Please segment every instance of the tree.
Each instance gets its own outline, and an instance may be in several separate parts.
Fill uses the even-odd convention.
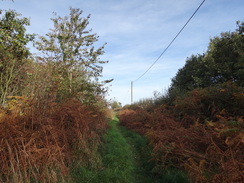
[[[244,23],[237,22],[238,28],[235,32],[225,32],[220,34],[222,35],[217,36],[210,40],[208,50],[205,54],[201,55],[193,55],[187,59],[185,66],[178,71],[176,75],[172,80],[172,88],[178,88],[183,91],[190,91],[196,88],[204,88],[206,87],[224,83],[229,81],[235,83],[240,86],[244,86],[244,29]]]
[[[122,104],[119,102],[115,100],[114,99],[111,103],[111,107],[113,110],[117,110],[122,108]]]
[[[211,64],[211,75],[212,73],[211,83],[218,84],[230,81],[231,82],[235,83],[240,86],[244,87],[244,31],[243,33],[244,26],[244,22],[237,22],[238,29],[234,32],[227,32],[221,33],[221,37],[214,37],[214,39],[211,39],[207,53],[206,58],[205,58],[207,63]]]
[[[102,68],[101,64],[108,63],[105,61],[101,61],[98,57],[104,53],[103,49],[104,45],[97,49],[92,45],[98,40],[98,36],[95,34],[91,34],[91,30],[86,30],[89,23],[90,14],[85,18],[81,18],[82,11],[79,9],[70,8],[70,12],[69,16],[61,17],[55,14],[55,18],[50,19],[54,22],[54,29],[50,30],[46,37],[41,36],[39,41],[36,43],[36,47],[40,50],[45,54],[45,59],[47,60],[56,66],[56,70],[54,72],[55,76],[59,81],[59,97],[61,98],[75,96],[78,92],[82,92],[83,95],[94,92],[99,93],[103,92],[101,89],[102,84],[98,82],[98,78],[102,75]]]
[[[172,87],[174,88],[176,87],[183,91],[190,91],[198,87],[204,87],[205,83],[206,83],[205,76],[206,72],[206,67],[204,62],[203,61],[204,55],[192,55],[191,57],[187,59],[186,63],[183,68],[179,69],[176,75],[172,80]],[[204,71],[205,69],[205,72],[202,71]]]
[[[2,105],[5,101],[7,95],[16,95],[20,93],[19,87],[19,82],[22,76],[22,67],[27,60],[30,55],[28,48],[26,47],[27,43],[34,39],[34,35],[26,33],[26,26],[30,25],[29,19],[25,18],[20,18],[21,14],[16,13],[15,11],[10,10],[5,12],[0,18],[0,102]],[[4,12],[0,11],[0,15]]]
[[[184,96],[188,92],[193,90],[197,88],[202,88],[211,87],[223,84],[227,82],[235,83],[238,86],[244,87],[244,22],[237,21],[237,29],[233,32],[225,32],[220,34],[222,35],[217,36],[210,40],[207,52],[201,55],[193,55],[187,59],[186,63],[183,68],[179,69],[176,75],[172,80],[172,83],[166,95],[162,99],[168,103],[172,104],[177,96]]]

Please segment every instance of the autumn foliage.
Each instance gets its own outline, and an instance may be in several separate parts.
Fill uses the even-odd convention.
[[[62,17],[56,16],[52,20],[54,24],[54,29],[44,37],[40,35],[39,42],[36,38],[34,45],[41,52],[33,56],[27,47],[28,43],[33,42],[35,35],[26,34],[26,27],[30,24],[29,19],[20,17],[22,16],[13,10],[4,11],[0,9],[0,114],[0,182],[26,182],[72,182],[72,168],[81,167],[89,169],[98,169],[101,165],[101,158],[98,152],[98,148],[100,144],[100,137],[107,127],[108,108],[104,96],[106,92],[105,84],[112,80],[100,82],[99,78],[102,76],[102,64],[107,63],[106,61],[101,61],[99,56],[103,54],[104,45],[96,49],[93,45],[98,39],[97,35],[91,33],[91,30],[86,30],[90,15],[86,18],[81,18],[82,10],[71,8],[69,16]]]
[[[14,109],[7,111],[1,110],[6,113],[0,117],[0,163],[1,172],[0,177],[0,182],[31,182],[31,180],[35,180],[39,182],[50,182],[65,181],[72,165],[76,162],[85,167],[99,168],[100,159],[97,150],[100,143],[100,137],[107,127],[107,116],[106,111],[101,109],[94,105],[83,105],[78,101],[74,99],[70,99],[61,104],[53,103],[37,107],[37,104],[27,101]]]
[[[133,105],[126,109],[120,112],[120,116],[121,124],[146,136],[153,147],[153,159],[156,164],[155,171],[161,174],[171,168],[176,168],[188,173],[190,182],[197,183],[204,183],[208,182],[217,183],[239,183],[244,182],[244,95],[243,82],[244,70],[243,66],[244,60],[243,54],[244,42],[244,23],[237,20],[237,29],[232,32],[225,32],[211,39],[207,51],[203,54],[193,55],[187,59],[184,67],[179,69],[170,86],[166,94],[155,99],[154,103],[145,108],[145,104]]]
[[[153,147],[153,159],[156,164],[155,171],[162,173],[172,167],[180,169],[187,172],[189,176],[190,182],[211,182],[216,183],[242,182],[244,179],[244,130],[243,107],[244,102],[243,89],[233,85],[227,84],[225,88],[213,88],[197,89],[190,92],[183,98],[179,98],[175,101],[175,105],[170,107],[166,105],[156,106],[145,109],[138,108],[134,110],[129,109],[125,109],[119,112],[121,124],[146,136]]]

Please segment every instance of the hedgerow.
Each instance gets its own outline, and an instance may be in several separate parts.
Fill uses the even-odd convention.
[[[25,103],[18,107],[1,116],[0,121],[0,148],[0,170],[1,168],[0,179],[1,182],[29,182],[33,181],[40,182],[58,182],[56,181],[66,182],[70,179],[69,172],[72,165],[78,164],[86,168],[92,168],[97,169],[101,164],[101,159],[98,152],[98,148],[101,142],[100,137],[105,131],[107,127],[107,117],[106,110],[102,110],[98,107],[93,105],[87,106],[74,99],[70,99],[63,104],[50,103],[47,108],[43,105],[36,108],[36,104]]]
[[[129,128],[146,136],[153,147],[152,159],[156,162],[155,171],[161,174],[171,168],[176,168],[187,172],[191,182],[241,182],[243,179],[243,161],[244,157],[243,153],[244,147],[244,117],[242,112],[244,100],[243,93],[243,88],[227,84],[225,88],[213,87],[202,89],[197,89],[187,94],[185,98],[178,98],[175,102],[175,106],[168,107],[167,105],[155,106],[149,109],[126,109],[119,112],[121,124]]]

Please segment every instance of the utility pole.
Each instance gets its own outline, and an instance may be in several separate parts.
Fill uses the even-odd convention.
[[[133,81],[131,81],[131,104],[133,104]]]

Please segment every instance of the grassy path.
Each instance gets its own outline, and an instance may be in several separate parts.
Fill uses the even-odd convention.
[[[160,178],[152,174],[151,171],[153,167],[153,164],[149,162],[151,155],[151,150],[147,143],[146,139],[138,134],[129,130],[124,127],[118,125],[119,121],[116,116],[110,123],[110,128],[103,138],[103,145],[101,148],[102,168],[99,170],[92,170],[86,169],[81,167],[75,171],[74,176],[74,182],[81,183],[122,183],[171,183],[186,182],[184,181],[179,181],[177,178],[177,173],[173,172],[173,174],[164,175]]]
[[[115,119],[110,122],[111,128],[105,137],[105,143],[106,145],[103,157],[104,164],[107,165],[103,179],[105,183],[106,182],[131,183],[145,183],[156,182],[149,175],[147,169],[150,169],[150,165],[146,159],[151,156],[143,157],[141,155],[146,155],[149,150],[147,147],[146,141],[143,137],[124,128],[125,127],[118,126],[119,121],[118,118],[113,118]],[[106,180],[104,179],[106,176]]]

